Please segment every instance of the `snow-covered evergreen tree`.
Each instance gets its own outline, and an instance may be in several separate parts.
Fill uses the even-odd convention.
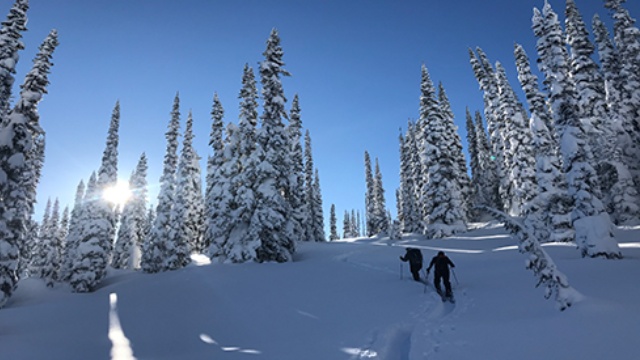
[[[16,65],[19,59],[19,51],[24,49],[24,45],[21,41],[22,33],[27,30],[26,26],[27,22],[28,0],[16,0],[13,5],[5,21],[1,22],[0,33],[0,125],[4,126],[8,120],[7,116],[9,112]]]
[[[131,194],[129,201],[131,208],[131,212],[128,220],[130,224],[132,239],[132,246],[129,258],[128,268],[135,269],[139,269],[145,239],[148,234],[147,224],[149,220],[147,212],[148,195],[148,185],[147,176],[148,164],[146,155],[144,152],[140,157],[135,170],[133,180],[130,186]]]
[[[201,189],[197,187],[199,184],[200,173],[199,168],[193,166],[197,163],[198,157],[193,146],[193,120],[192,113],[189,112],[186,123],[183,139],[183,144],[177,169],[176,178],[175,200],[172,209],[171,216],[172,228],[169,233],[175,249],[172,253],[168,254],[167,264],[170,270],[181,268],[187,265],[190,261],[190,255],[193,249],[193,244],[198,242],[197,239],[201,233],[201,223],[200,218],[203,214],[196,213],[194,204],[202,200],[201,193]]]
[[[133,209],[130,200],[124,206],[120,218],[120,225],[118,229],[117,235],[111,259],[111,266],[118,269],[125,269],[129,268],[131,254],[136,243],[134,239],[135,232],[132,226],[131,218]],[[129,187],[132,188],[135,174],[133,172],[129,181]]]
[[[46,91],[48,80],[49,60],[56,43],[55,38],[56,34],[53,30],[46,39],[34,61],[34,68],[27,76],[17,104],[9,114],[6,106],[0,110],[0,160],[0,202],[0,246],[3,250],[0,254],[0,308],[4,305],[11,295],[17,284],[20,264],[20,253],[33,209],[37,180],[34,176],[39,175],[39,158],[34,158],[37,146],[33,139],[40,128],[36,118],[32,116],[36,111],[37,105]],[[7,21],[3,22],[0,39],[0,58],[3,64],[0,70],[0,97],[12,93],[6,86],[13,83],[12,75],[18,58],[16,52],[22,48],[19,34],[24,28],[27,5],[27,1],[17,1]],[[31,81],[36,68],[39,72],[38,81]]]
[[[330,211],[330,230],[329,241],[332,241],[336,240],[340,238],[337,232],[337,220],[336,213],[335,204],[331,204]]]
[[[545,75],[545,82],[549,91],[549,100],[562,155],[564,171],[567,177],[568,193],[574,200],[573,223],[576,233],[576,242],[583,256],[617,258],[622,256],[613,232],[611,220],[601,201],[595,171],[591,165],[593,158],[580,117],[580,113],[576,103],[575,85],[569,75],[566,46],[558,19],[548,3],[544,4],[542,14],[538,9],[534,9],[533,26],[535,36],[538,38],[537,47],[541,65],[541,70]]]
[[[531,114],[529,126],[535,151],[536,165],[536,179],[537,187],[536,198],[531,200],[530,204],[525,205],[525,213],[530,219],[532,226],[532,231],[536,231],[537,238],[541,241],[561,241],[566,242],[574,240],[574,233],[571,221],[571,212],[573,201],[568,195],[566,182],[558,152],[558,143],[552,132],[552,118],[543,95],[539,89],[537,77],[532,73],[529,59],[523,47],[516,43],[514,52],[519,80],[528,102]]]
[[[45,268],[47,267],[48,255],[52,250],[52,236],[51,238],[52,222],[51,220],[52,204],[50,197],[46,203],[42,220],[40,224],[36,238],[35,245],[32,250],[32,253],[30,257],[32,260],[29,265],[29,271],[30,276],[45,279]]]
[[[469,177],[461,139],[458,133],[458,129],[454,122],[454,115],[447,95],[441,81],[438,86],[438,102],[442,112],[446,134],[447,144],[449,151],[454,158],[454,166],[457,173],[455,179],[458,183],[458,187],[462,193],[463,199],[463,210],[467,218],[470,214],[469,205],[472,195],[471,182]]]
[[[589,144],[594,154],[594,160],[596,164],[607,158],[607,151],[610,147],[607,141],[612,138],[604,133],[609,128],[603,126],[606,116],[606,104],[604,82],[598,66],[592,58],[595,48],[589,39],[589,35],[585,24],[574,0],[567,0],[565,11],[566,42],[570,47],[570,57],[569,61],[571,78],[573,78],[576,88],[578,110],[583,116],[583,124],[589,140]]]
[[[485,131],[485,128],[481,112],[476,110],[474,118],[476,141],[476,145],[478,156],[478,165],[481,172],[478,179],[478,191],[477,195],[478,199],[478,205],[496,204],[493,199],[497,199],[497,188],[494,183],[491,182],[493,178],[491,174],[496,174],[490,170],[495,168],[494,159],[491,154],[490,144],[489,139]]]
[[[211,255],[215,257],[223,255],[222,250],[228,240],[229,229],[232,225],[233,221],[229,207],[232,200],[232,196],[230,187],[232,184],[228,176],[228,172],[223,167],[231,163],[225,159],[224,128],[224,109],[217,94],[214,94],[213,103],[211,114],[212,118],[212,125],[210,135],[209,144],[212,148],[213,154],[209,156],[207,164],[207,186],[205,194],[205,206],[206,220],[205,243],[209,244]]]
[[[281,76],[289,76],[288,72],[283,69],[283,51],[280,45],[280,38],[276,29],[273,29],[267,41],[267,47],[263,54],[265,58],[260,64],[260,77],[262,86],[263,110],[261,126],[257,133],[258,146],[262,148],[255,174],[255,198],[257,206],[249,228],[250,237],[260,240],[260,245],[256,250],[256,260],[260,262],[271,261],[284,262],[292,260],[292,256],[295,251],[294,227],[291,218],[292,210],[288,199],[291,189],[289,182],[289,174],[291,162],[286,133],[283,119],[287,118],[285,107],[286,98],[282,87]]]
[[[367,233],[365,234],[369,237],[376,235],[378,233],[378,229],[375,220],[375,200],[374,181],[369,152],[365,151],[364,157],[365,161],[365,182],[366,186],[365,201],[365,213]]]
[[[64,253],[61,266],[61,273],[60,280],[66,282],[70,281],[71,271],[75,258],[80,240],[81,223],[80,221],[84,206],[83,200],[85,196],[85,186],[84,181],[81,180],[78,185],[75,197],[74,207],[72,208],[69,221],[68,232],[66,237]]]
[[[606,92],[607,116],[603,127],[604,133],[600,142],[605,146],[597,147],[601,161],[596,168],[604,195],[603,200],[614,221],[622,225],[630,225],[638,223],[638,193],[640,181],[640,134],[636,115],[640,109],[640,95],[633,95],[633,87],[639,77],[631,78],[624,75],[630,71],[628,63],[634,56],[626,51],[626,61],[623,57],[622,49],[614,47],[607,30],[597,14],[593,19],[594,35],[600,59]],[[638,31],[627,13],[617,1],[609,1],[605,5],[614,10],[616,41],[620,47],[625,41],[621,39],[627,39],[631,49],[638,47]],[[638,50],[630,50],[632,54]]]
[[[486,56],[480,48],[476,48],[477,55],[469,48],[470,60],[473,71],[483,93],[485,119],[487,124],[488,136],[490,144],[489,162],[486,163],[487,167],[485,168],[487,185],[491,187],[487,191],[489,206],[498,209],[503,209],[504,193],[508,181],[503,168],[504,161],[503,157],[504,151],[503,130],[502,126],[497,117],[498,111],[498,90],[493,69]]]
[[[114,186],[117,181],[119,129],[120,113],[119,101],[117,102],[113,110],[105,148],[98,174],[92,174],[92,178],[87,186],[82,213],[79,219],[78,243],[74,256],[75,258],[71,268],[70,282],[75,292],[91,292],[104,279],[111,256],[115,235],[117,219],[113,204],[109,203],[103,196],[105,189]]]
[[[476,128],[473,117],[468,107],[467,106],[465,116],[465,123],[467,134],[468,151],[470,160],[469,164],[471,175],[470,183],[471,193],[471,197],[469,205],[471,214],[475,214],[476,210],[473,209],[480,204],[479,199],[481,180],[480,180],[482,172],[479,165],[479,156],[477,144],[478,141],[476,133]]]
[[[145,253],[147,249],[148,243],[147,239],[151,233],[156,216],[154,204],[150,204],[147,213],[143,228],[143,242],[141,247],[142,251],[140,262],[142,262],[142,257],[144,253]]]
[[[56,199],[51,210],[51,215],[44,221],[40,230],[39,243],[37,247],[37,255],[33,257],[39,262],[34,266],[34,275],[43,279],[48,287],[52,287],[54,283],[58,281],[60,253],[62,245],[59,238],[59,222],[60,218],[59,205],[59,200]],[[51,207],[49,199],[47,205]]]
[[[622,6],[625,0],[605,0],[605,5],[611,12],[614,22],[614,38],[620,61],[620,87],[621,101],[619,110],[625,122],[629,122],[636,130],[640,129],[640,30],[635,25],[635,20],[630,15],[627,9]],[[635,140],[637,141],[640,136],[636,134]]]
[[[21,88],[20,97],[11,112],[12,116],[23,116],[27,119],[30,132],[33,138],[33,145],[26,159],[28,171],[23,181],[25,188],[32,189],[28,193],[32,196],[27,199],[27,210],[30,216],[33,214],[33,207],[36,201],[36,189],[41,177],[42,168],[44,164],[45,140],[45,134],[40,125],[40,117],[37,108],[38,103],[47,92],[46,88],[49,84],[48,75],[52,66],[51,58],[55,49],[58,45],[57,34],[57,30],[52,30],[48,35],[40,46],[38,52],[33,61],[33,67],[27,74]]]
[[[240,110],[238,127],[229,126],[229,132],[225,163],[230,177],[228,182],[230,198],[228,202],[230,208],[229,213],[233,218],[227,226],[226,236],[219,241],[211,245],[210,251],[211,257],[220,257],[221,260],[229,262],[238,262],[255,261],[257,257],[256,251],[260,245],[260,239],[251,238],[248,230],[256,210],[255,193],[255,179],[256,169],[261,153],[261,148],[257,147],[256,126],[258,117],[257,110],[257,93],[255,77],[252,69],[245,64],[242,80],[242,87],[239,94],[240,102]],[[220,136],[218,128],[220,122],[214,119],[214,127],[212,131],[213,148],[222,151],[216,139]],[[212,160],[220,164],[215,166],[221,167],[223,159]],[[218,113],[214,118],[222,116]]]
[[[78,238],[74,253],[72,257],[73,261],[70,268],[69,281],[75,292],[90,292],[100,283],[105,276],[112,244],[109,242],[112,224],[105,215],[105,208],[110,209],[102,198],[102,194],[97,183],[97,176],[94,171],[89,179],[81,211],[78,217]]]
[[[523,216],[523,205],[535,197],[537,191],[536,186],[534,150],[528,123],[523,116],[522,107],[506,77],[506,73],[501,64],[496,63],[496,81],[499,93],[499,120],[505,122],[504,133],[505,142],[510,144],[505,149],[505,173],[509,178],[509,187],[507,193],[509,197],[509,205],[508,214],[515,216]]]
[[[351,231],[352,229],[352,220],[350,216],[349,210],[345,210],[343,220],[343,238],[349,238],[353,237],[353,235]]]
[[[0,137],[9,136],[13,130],[9,128],[9,106],[11,99],[14,77],[19,56],[18,52],[24,48],[24,44],[20,41],[22,34],[26,29],[28,4],[28,0],[17,0],[9,12],[6,20],[2,22],[0,29]],[[6,250],[0,252],[0,298],[0,308],[6,303],[17,285],[20,273],[27,265],[30,249],[25,245],[29,243],[26,234],[30,226],[26,224],[22,241],[19,237],[20,225],[17,219],[13,220],[14,215],[11,210],[5,207],[6,202],[2,201],[0,205],[0,228],[7,226],[14,227],[6,230],[0,229],[0,247]],[[7,181],[16,182],[21,176],[23,164],[18,164],[16,169],[4,169],[11,164],[4,162],[15,153],[19,157],[23,150],[14,149],[12,144],[2,142],[0,146],[0,158],[3,162],[0,166],[0,175],[10,170],[8,174],[14,178],[0,181],[0,198],[7,199],[4,194],[15,185]],[[22,147],[30,144],[21,144]],[[20,186],[17,182],[15,186]],[[12,221],[14,225],[9,225]]]
[[[294,221],[294,235],[296,239],[301,239],[305,237],[305,225],[307,221],[308,205],[305,200],[304,173],[304,163],[302,143],[302,125],[300,111],[299,98],[296,93],[292,102],[289,119],[289,125],[287,129],[290,148],[291,167],[289,181],[291,188],[288,198],[292,209],[292,218]]]
[[[320,183],[319,172],[316,167],[314,175],[314,181],[312,186],[313,190],[313,201],[311,205],[314,209],[312,213],[314,215],[310,222],[313,224],[313,236],[312,240],[318,242],[322,242],[326,241],[324,226],[323,203]]]
[[[194,202],[190,206],[190,210],[193,215],[192,223],[194,231],[194,236],[191,240],[191,247],[194,253],[202,254],[208,251],[208,247],[205,243],[206,221],[205,200],[203,192],[202,170],[200,164],[201,157],[194,151],[195,156],[192,160],[192,167],[194,174],[194,189],[197,190],[193,193],[194,197]]]
[[[571,62],[572,76],[575,82],[578,95],[578,106],[580,111],[586,118],[585,124],[589,135],[589,143],[592,149],[603,195],[603,200],[615,223],[625,225],[638,224],[640,199],[632,174],[639,174],[637,161],[632,160],[640,155],[637,142],[630,140],[638,134],[631,123],[629,127],[631,138],[625,132],[618,113],[612,114],[608,109],[605,88],[605,82],[598,66],[592,59],[595,47],[589,40],[585,25],[574,1],[567,0],[566,18],[567,39],[571,49]],[[632,47],[640,45],[637,39],[631,39]],[[602,29],[595,29],[601,36],[595,35],[602,42]],[[618,86],[621,84],[619,74],[614,74]],[[605,55],[607,51],[608,38],[603,43]],[[637,108],[640,96],[632,101]],[[621,92],[615,89],[615,96],[619,96]],[[640,36],[640,32],[635,29],[636,33],[636,37]],[[635,82],[640,79],[635,73]],[[603,68],[612,64],[603,64]],[[624,152],[628,154],[626,162]],[[620,109],[620,102],[615,109]],[[594,23],[594,29],[599,26]],[[640,91],[640,87],[634,91]],[[640,70],[638,66],[635,71]],[[637,175],[636,181],[640,179]]]
[[[422,227],[416,185],[416,174],[415,167],[420,165],[416,157],[418,155],[416,149],[414,124],[409,120],[406,135],[404,138],[400,134],[400,199],[399,206],[401,210],[398,214],[398,218],[400,221],[400,231],[404,233],[422,233]]]
[[[448,133],[443,114],[436,98],[435,89],[424,64],[422,70],[420,118],[423,143],[420,150],[422,166],[428,176],[422,192],[427,236],[431,238],[437,238],[446,237],[466,230],[463,194],[455,177],[459,176],[457,159],[448,146]]]
[[[147,213],[147,161],[146,154],[142,153],[135,170],[132,174],[129,183],[129,187],[131,195],[124,207],[122,213],[120,225],[112,259],[112,266],[115,268],[128,269],[135,269],[139,268],[141,255],[145,237],[145,229]]]
[[[612,41],[608,30],[600,18],[598,14],[595,14],[592,20],[592,25],[595,39],[594,41],[597,48],[601,67],[600,66],[604,82],[606,102],[609,112],[618,114],[621,101],[621,94],[620,61],[619,54]]]
[[[178,158],[177,153],[180,122],[179,97],[177,93],[174,100],[167,132],[165,136],[167,140],[167,146],[164,161],[163,172],[160,179],[160,188],[154,223],[145,245],[141,261],[141,267],[145,272],[152,273],[169,270],[169,267],[166,261],[170,255],[176,250],[170,236],[170,230],[172,226],[171,217],[171,210],[175,200],[176,173]]]
[[[56,277],[57,281],[63,281],[63,273],[64,259],[66,259],[67,247],[66,241],[69,229],[69,224],[70,218],[69,207],[65,206],[63,210],[62,214],[56,235],[56,244],[58,244],[59,249],[58,264]]]
[[[377,157],[375,160],[375,170],[373,184],[374,211],[373,214],[374,220],[373,222],[378,234],[388,235],[388,231],[389,221],[387,217],[387,212],[385,196],[385,192],[382,180],[382,175]]]

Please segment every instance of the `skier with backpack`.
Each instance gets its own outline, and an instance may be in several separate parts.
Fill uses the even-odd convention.
[[[439,251],[437,255],[433,257],[427,269],[427,276],[428,276],[432,267],[435,267],[434,278],[434,285],[438,293],[443,297],[443,301],[447,299],[453,300],[453,296],[451,286],[449,279],[450,276],[449,267],[454,268],[455,266],[451,260],[447,257],[443,251]],[[445,286],[445,293],[443,296],[441,289],[440,282],[441,278]]]
[[[412,274],[415,281],[421,281],[420,276],[420,270],[422,269],[423,259],[422,253],[419,249],[415,248],[406,248],[406,252],[404,256],[400,256],[400,260],[404,262],[409,262],[410,266],[410,270]]]

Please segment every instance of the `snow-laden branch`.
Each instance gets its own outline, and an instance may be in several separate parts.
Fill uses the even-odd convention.
[[[567,278],[556,266],[553,260],[542,247],[533,228],[534,221],[529,214],[522,219],[512,217],[498,210],[488,207],[480,207],[478,208],[490,213],[499,220],[504,222],[506,229],[513,233],[519,241],[519,251],[528,255],[526,262],[526,268],[533,271],[538,280],[536,287],[544,284],[545,290],[545,298],[549,298],[554,297],[557,307],[562,311],[566,309],[576,302],[580,301],[583,297],[579,292],[570,286]]]

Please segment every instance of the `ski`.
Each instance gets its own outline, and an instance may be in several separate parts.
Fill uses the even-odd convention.
[[[437,291],[438,295],[440,295],[442,302],[451,302],[449,303],[455,304],[455,300],[453,296],[453,294],[448,295],[444,293],[441,291]]]

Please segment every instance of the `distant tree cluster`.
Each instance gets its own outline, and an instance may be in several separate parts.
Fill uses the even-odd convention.
[[[364,224],[362,221],[360,212],[353,209],[351,211],[345,210],[342,225],[342,237],[338,232],[338,228],[336,210],[334,204],[331,204],[329,220],[330,222],[330,231],[329,240],[331,241],[340,239],[355,238],[362,236]]]
[[[416,122],[409,121],[406,133],[400,136],[400,187],[396,193],[398,214],[396,232],[409,233],[421,233],[430,238],[438,238],[447,237],[466,230],[469,217],[470,181],[462,149],[462,143],[454,123],[454,118],[447,95],[441,83],[436,90],[427,69],[423,64],[421,71],[420,115]]]
[[[58,282],[68,283],[75,292],[94,291],[106,276],[108,268],[139,269],[149,273],[178,269],[187,265],[193,253],[207,254],[221,262],[291,262],[297,241],[325,241],[321,193],[318,171],[313,165],[311,138],[307,129],[303,142],[299,100],[297,94],[288,113],[280,76],[290,75],[283,68],[283,54],[277,30],[271,32],[260,68],[261,97],[259,95],[253,70],[245,64],[240,95],[240,118],[238,124],[223,124],[224,111],[216,93],[213,102],[210,142],[213,153],[207,160],[206,184],[203,184],[200,157],[193,148],[193,116],[188,113],[180,151],[180,96],[175,97],[166,135],[167,146],[157,205],[149,207],[146,154],[142,154],[129,180],[131,196],[121,209],[102,194],[115,186],[118,178],[118,156],[120,104],[115,104],[100,167],[86,182],[80,181],[72,211],[67,207],[60,213],[60,202],[48,200],[41,223],[32,220],[37,188],[44,159],[45,132],[40,128],[37,105],[46,91],[52,54],[58,43],[55,29],[47,36],[34,60],[33,68],[27,75],[18,99],[12,108],[10,102],[18,51],[25,47],[19,39],[26,29],[28,0],[16,0],[0,31],[0,307],[7,303],[21,276],[43,278],[49,287]],[[258,116],[260,97],[263,101],[262,116]]]

